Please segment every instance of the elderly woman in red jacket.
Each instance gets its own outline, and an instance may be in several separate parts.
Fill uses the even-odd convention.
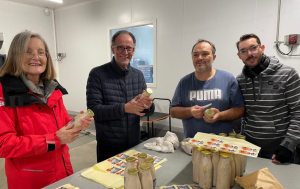
[[[55,79],[56,75],[48,47],[44,39],[38,34],[29,31],[25,31],[18,34],[14,37],[9,50],[7,59],[0,72],[0,157],[5,158],[5,166],[8,188],[13,189],[17,188],[34,189],[39,189],[72,174],[73,172],[70,160],[69,149],[66,144],[74,141],[78,137],[81,130],[89,127],[93,118],[84,118],[80,120],[81,127],[72,128],[74,124],[68,124],[71,120],[63,103],[62,95],[67,94],[66,89],[61,86]]]

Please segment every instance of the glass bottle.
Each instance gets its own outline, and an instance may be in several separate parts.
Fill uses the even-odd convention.
[[[194,156],[193,171],[193,180],[195,183],[199,183],[198,178],[199,180],[199,169],[201,169],[200,165],[201,161],[201,156],[202,158],[201,151],[205,150],[204,149],[203,147],[196,147],[194,151],[193,151],[195,158]]]
[[[139,168],[141,166],[139,165],[146,163],[144,161],[147,156],[148,155],[144,153],[140,153],[139,155],[138,153],[138,163],[137,164]]]
[[[138,176],[138,172],[139,172],[137,168],[131,168],[127,170],[128,175],[126,185],[124,185],[124,189],[141,189],[142,187],[141,188],[141,183]]]
[[[153,181],[150,170],[151,166],[148,164],[141,164],[140,167],[140,178],[142,189],[153,189]]]
[[[211,153],[212,158],[213,174],[213,186],[216,186],[217,178],[217,172],[219,160],[220,154],[218,150],[212,150]]]
[[[243,171],[244,173],[246,168],[247,162],[247,156],[243,155],[239,155],[241,156],[241,175],[240,176],[244,175],[243,174]],[[238,138],[239,139],[244,140],[247,138],[243,135],[239,135]]]
[[[124,172],[124,185],[125,187],[127,176],[128,178],[128,170],[132,168],[137,168],[135,163],[136,159],[135,157],[127,157],[126,160],[126,164]]]
[[[68,125],[74,123],[74,126],[71,128],[75,128],[81,126],[80,120],[83,118],[88,117],[92,117],[94,116],[94,112],[92,110],[88,109],[87,111],[82,114],[80,114],[74,117],[68,124]]]
[[[204,116],[208,118],[212,118],[214,115],[214,111],[212,109],[208,109],[204,112]]]
[[[209,151],[202,151],[201,165],[201,169],[199,171],[199,186],[204,189],[210,189],[212,188],[212,184],[213,178],[212,171],[213,167],[212,169],[211,152]]]
[[[233,132],[231,133],[229,133],[229,137],[236,138],[236,136],[237,134]]]
[[[139,99],[143,99],[142,98],[150,96],[153,92],[150,88],[148,88],[140,95]]]
[[[234,186],[235,182],[236,172],[236,164],[235,155],[237,154],[229,153],[230,155],[231,172],[231,175],[230,186]],[[235,138],[235,135],[237,134],[233,133],[229,133],[229,136],[227,137],[234,138]]]
[[[230,156],[228,153],[221,153],[220,156],[218,167],[217,179],[216,188],[217,189],[230,189],[230,183],[231,173]]]
[[[145,163],[150,165],[151,168],[150,169],[151,174],[153,181],[153,189],[156,187],[156,177],[157,179],[156,175],[156,171],[153,163],[154,161],[154,159],[149,157],[147,158],[145,158]]]

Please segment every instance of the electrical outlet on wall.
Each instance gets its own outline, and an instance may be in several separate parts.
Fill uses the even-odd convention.
[[[300,34],[288,34],[290,35],[285,35],[284,40],[284,44],[287,45],[295,45],[293,44],[298,45],[300,44]]]

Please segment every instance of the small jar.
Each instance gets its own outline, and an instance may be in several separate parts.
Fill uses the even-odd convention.
[[[193,168],[193,180],[195,183],[199,183],[199,171],[201,168],[201,157],[202,159],[201,151],[205,150],[204,149],[203,147],[196,147],[193,152],[194,159]]]
[[[124,185],[124,189],[141,189],[142,187],[141,188],[141,183],[138,176],[138,171],[139,173],[138,169],[134,168],[129,168],[131,169],[128,169],[127,173],[128,175],[126,185]]]
[[[230,183],[231,173],[230,156],[228,153],[221,153],[220,156],[218,167],[217,178],[216,189],[230,189]]]
[[[204,114],[204,116],[208,118],[212,118],[214,115],[214,111],[211,109],[207,109]]]
[[[212,158],[213,174],[213,186],[216,186],[217,178],[217,173],[219,160],[220,154],[218,150],[212,150],[211,153]]]
[[[149,157],[147,158],[145,158],[145,163],[150,165],[151,168],[150,169],[151,174],[153,181],[153,189],[156,187],[156,177],[157,179],[156,175],[156,171],[153,163],[154,161],[154,159]]]
[[[219,133],[219,136],[223,136],[226,137],[228,135],[225,133]]]
[[[126,166],[124,172],[124,185],[125,187],[127,176],[128,178],[128,170],[132,168],[137,168],[135,163],[136,159],[135,157],[127,157],[126,160]]]
[[[87,111],[82,114],[80,114],[73,118],[68,124],[69,125],[73,123],[74,123],[74,126],[71,128],[75,128],[81,126],[80,120],[83,118],[88,117],[92,117],[94,116],[94,112],[92,110],[88,109]]]
[[[199,186],[204,189],[211,189],[212,187],[213,177],[212,173],[212,169],[211,152],[209,151],[202,151],[201,168],[199,171]]]
[[[150,170],[151,166],[148,164],[141,164],[140,167],[140,177],[141,185],[143,189],[153,189],[153,181]]]

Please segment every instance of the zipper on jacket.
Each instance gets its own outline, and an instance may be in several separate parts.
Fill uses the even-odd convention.
[[[255,86],[254,83],[254,79],[253,78],[251,79],[252,81],[253,93],[254,101],[256,101]]]
[[[63,155],[63,151],[61,147],[62,157],[62,158],[64,166],[67,176],[69,176],[69,175],[66,168],[65,161]],[[56,122],[57,130],[59,130],[59,129],[56,117],[55,113],[53,109],[54,108],[51,108],[47,105],[52,111],[54,115],[54,117]]]
[[[51,108],[45,103],[37,96],[35,94],[27,92],[29,93],[27,94],[30,94],[34,96],[40,100],[42,105],[49,107],[52,111],[54,115],[54,117],[56,122],[57,130],[59,130],[59,129],[55,113],[53,109],[54,108]],[[69,175],[66,168],[64,157],[63,156],[63,152],[61,148],[62,154],[62,158],[64,166],[67,176],[69,176]]]

